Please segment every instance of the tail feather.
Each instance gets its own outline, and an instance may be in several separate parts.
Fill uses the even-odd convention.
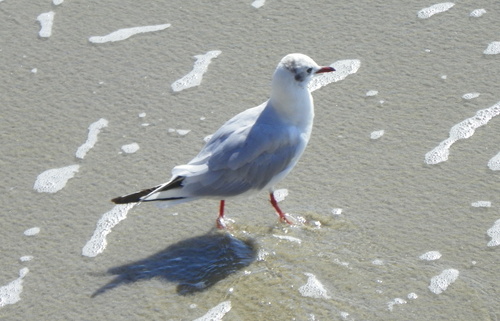
[[[177,188],[182,188],[182,184],[181,184],[185,177],[178,176],[173,179],[167,183],[133,193],[117,197],[112,199],[111,201],[116,204],[136,203],[144,201],[156,201],[177,200],[185,198],[183,197],[176,196],[174,197],[158,198],[146,199],[150,196],[157,193],[166,191]]]
[[[148,195],[153,192],[158,188],[161,186],[156,186],[156,187],[145,189],[141,191],[126,195],[117,197],[112,199],[111,201],[116,204],[121,204],[132,203],[141,202],[141,198]]]

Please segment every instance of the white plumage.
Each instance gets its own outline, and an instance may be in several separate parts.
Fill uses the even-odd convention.
[[[173,168],[171,180],[163,184],[131,194],[115,198],[111,201],[119,204],[135,202],[162,201],[168,206],[201,198],[221,199],[220,213],[217,222],[218,227],[223,227],[224,200],[238,195],[254,193],[267,189],[270,193],[271,202],[282,220],[289,222],[278,206],[273,194],[273,187],[291,171],[304,151],[309,140],[313,124],[314,110],[313,100],[308,87],[309,82],[315,74],[334,71],[333,67],[320,67],[308,56],[301,54],[289,54],[282,59],[274,72],[270,99],[259,106],[244,111],[230,119],[216,131],[210,140],[190,162]]]

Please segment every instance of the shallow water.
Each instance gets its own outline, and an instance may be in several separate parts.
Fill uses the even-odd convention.
[[[0,318],[7,320],[191,320],[211,317],[227,320],[498,320],[500,217],[500,187],[498,165],[500,121],[494,108],[486,124],[466,126],[463,136],[450,145],[448,158],[436,164],[426,163],[426,155],[450,137],[461,135],[463,122],[500,102],[500,54],[494,54],[500,25],[500,5],[492,1],[458,3],[423,20],[417,13],[439,2],[392,1],[322,2],[229,1],[199,5],[183,1],[65,1],[61,3],[0,0],[0,91],[2,96],[0,160],[3,191],[0,195],[1,213]],[[278,187],[289,191],[280,206],[299,222],[295,227],[279,224],[265,192],[252,198],[226,202],[233,237],[250,246],[243,258],[227,255],[229,261],[221,265],[217,255],[206,265],[225,276],[200,291],[188,295],[178,294],[179,281],[151,272],[93,295],[115,279],[117,268],[159,262],[180,245],[181,254],[197,258],[185,244],[211,235],[218,209],[217,201],[198,201],[163,210],[146,203],[105,220],[102,215],[114,211],[110,198],[168,180],[171,168],[195,157],[206,136],[213,133],[228,117],[267,100],[271,75],[278,61],[290,52],[303,52],[324,66],[340,60],[360,60],[358,72],[314,91],[316,118],[311,142],[296,168]],[[103,37],[121,29],[171,24],[155,32],[142,29],[122,41],[91,43],[91,37]],[[171,86],[188,74],[201,84],[174,93]],[[93,257],[81,253],[96,233],[103,241]],[[62,174],[47,175],[41,193],[34,188],[40,173],[70,167]],[[222,52],[201,68],[195,68],[196,57],[212,51]],[[41,13],[44,20],[53,16],[50,33],[37,20]],[[88,128],[103,119],[108,122],[96,132]],[[158,268],[149,264],[148,273]]]

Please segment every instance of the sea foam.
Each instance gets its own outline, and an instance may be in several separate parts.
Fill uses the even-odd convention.
[[[74,177],[75,173],[78,172],[80,165],[76,164],[60,168],[52,169],[47,170],[38,175],[33,188],[38,192],[51,193],[55,193],[64,188],[68,180]]]
[[[310,82],[308,87],[311,92],[316,90],[331,83],[339,81],[345,79],[348,75],[356,73],[360,67],[361,63],[360,60],[353,59],[351,60],[343,60],[337,61],[330,65],[332,67],[336,70],[335,72],[323,73],[313,78]]]
[[[304,273],[308,278],[307,283],[299,288],[299,291],[303,296],[308,297],[323,299],[329,299],[330,297],[327,292],[322,283],[320,283],[314,274],[310,273]]]
[[[370,134],[370,138],[373,140],[374,140],[378,139],[384,135],[384,130],[377,130],[379,131],[374,131]]]
[[[101,130],[102,129],[108,126],[108,122],[106,119],[102,118],[97,121],[91,124],[88,128],[89,134],[88,132],[88,137],[85,143],[78,148],[76,152],[76,157],[82,159],[84,158],[89,150],[93,148],[97,141],[97,137]]]
[[[38,227],[32,227],[34,228],[30,228],[24,231],[24,235],[28,236],[32,236],[36,235],[40,232],[40,228]]]
[[[471,206],[480,208],[484,208],[491,207],[492,204],[491,201],[478,201],[471,203]]]
[[[279,189],[274,191],[273,193],[276,201],[279,202],[283,201],[289,194],[289,193],[288,189],[286,189],[282,188],[284,189]]]
[[[253,1],[251,5],[255,8],[259,8],[263,6],[264,6],[265,2],[265,0],[256,0],[254,1]]]
[[[140,146],[136,143],[130,143],[132,144],[127,144],[122,146],[121,149],[124,152],[128,154],[134,153],[138,151],[140,148]]]
[[[195,321],[220,321],[225,315],[225,314],[231,310],[231,302],[229,301],[224,301],[208,311],[205,315],[201,317],[194,320]]]
[[[38,16],[37,19],[41,26],[41,28],[39,32],[39,36],[43,38],[47,38],[51,36],[54,17],[55,13],[52,11],[44,13],[43,13]]]
[[[491,237],[491,239],[487,244],[487,246],[493,247],[491,246],[496,246],[500,245],[500,219],[498,220],[497,220],[491,228],[487,230],[487,235]]]
[[[488,46],[484,51],[483,53],[486,54],[490,55],[499,54],[500,52],[500,42],[494,41],[496,42],[491,42]]]
[[[388,305],[388,309],[389,311],[393,311],[394,307],[394,305],[399,305],[408,303],[407,302],[407,301],[401,298],[396,298],[386,304]]]
[[[482,8],[480,9],[476,9],[471,12],[469,16],[472,17],[476,18],[480,17],[486,13],[486,10]]]
[[[298,238],[286,235],[281,235],[273,234],[272,236],[279,239],[283,240],[287,240],[287,241],[296,243],[301,244],[302,242],[302,240]]]
[[[496,104],[488,108],[477,111],[474,117],[466,119],[452,127],[449,132],[449,137],[442,142],[432,150],[425,154],[425,162],[428,164],[437,164],[446,161],[449,155],[449,149],[456,141],[468,138],[472,136],[477,128],[487,124],[492,118],[500,114],[500,102],[497,102]]]
[[[111,231],[113,227],[126,218],[128,212],[135,204],[131,203],[131,204],[116,205],[109,211],[104,214],[98,222],[95,230],[91,238],[82,249],[82,255],[89,257],[94,257],[103,252],[107,246],[107,242],[106,237]]]
[[[439,275],[432,277],[431,280],[429,287],[430,291],[436,294],[439,294],[443,292],[447,289],[449,285],[456,281],[459,275],[459,271],[455,269],[447,269],[442,271]]]
[[[472,93],[467,93],[462,96],[463,99],[470,100],[476,98],[480,96],[480,93],[474,92],[470,92]]]
[[[427,261],[432,261],[440,259],[442,255],[441,254],[439,251],[429,251],[419,256],[419,259]]]
[[[159,25],[155,25],[135,27],[119,29],[107,35],[103,36],[94,36],[89,38],[89,41],[92,43],[100,44],[108,42],[113,42],[125,40],[129,38],[134,35],[138,34],[151,32],[163,30],[171,26],[171,24],[161,24]]]
[[[455,4],[450,2],[446,2],[444,3],[439,3],[426,8],[421,9],[417,14],[418,18],[425,19],[429,18],[434,15],[440,13],[444,12],[448,10],[454,6]]]
[[[176,92],[181,91],[185,89],[200,85],[204,74],[207,70],[209,65],[214,58],[218,57],[222,52],[218,50],[213,50],[215,51],[210,51],[202,55],[198,55],[194,56],[196,60],[193,68],[191,72],[181,78],[177,80],[171,85],[172,89]]]
[[[493,157],[489,160],[487,165],[490,169],[495,171],[500,170],[500,151],[498,154]]]
[[[4,286],[0,287],[0,308],[4,307],[5,305],[14,304],[21,300],[20,296],[23,290],[23,281],[24,277],[29,273],[29,269],[25,267],[19,271],[19,278],[16,279],[8,284]]]

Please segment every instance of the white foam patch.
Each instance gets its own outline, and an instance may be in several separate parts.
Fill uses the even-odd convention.
[[[128,211],[136,204],[130,203],[132,204],[122,204],[114,206],[113,209],[105,213],[98,222],[95,230],[91,238],[82,249],[82,255],[89,257],[94,257],[103,252],[107,246],[107,242],[106,237],[111,231],[113,227],[126,218]]]
[[[205,136],[203,140],[205,143],[208,143],[211,139],[213,135],[214,134],[210,134],[210,135]]]
[[[29,255],[25,256],[20,257],[19,261],[20,260],[22,262],[27,262],[33,260],[34,257]]]
[[[484,51],[483,54],[493,55],[494,54],[499,54],[500,52],[500,42],[498,42],[494,41],[496,42],[491,42],[488,46]]]
[[[265,260],[270,254],[269,252],[263,249],[260,249],[258,252],[256,261],[265,261]]]
[[[341,261],[337,258],[336,257],[333,261],[333,263],[334,263],[340,266],[351,269],[353,269],[349,267],[349,262]]]
[[[477,9],[473,10],[470,14],[470,18],[471,17],[477,18],[480,17],[486,13],[486,10],[482,8],[481,9]]]
[[[499,153],[489,160],[487,165],[490,169],[495,171],[500,170],[500,151]]]
[[[273,193],[276,201],[279,202],[283,201],[289,194],[288,189],[277,189],[279,190],[275,190]]]
[[[204,74],[207,70],[209,65],[214,58],[218,57],[222,52],[218,50],[213,50],[215,51],[210,51],[202,55],[198,55],[194,56],[196,60],[194,64],[193,70],[183,77],[175,81],[171,86],[176,93],[185,89],[200,85]]]
[[[376,90],[368,90],[370,91],[366,92],[366,96],[369,97],[375,96],[378,95],[378,91]]]
[[[302,240],[298,238],[290,236],[283,235],[279,235],[273,234],[273,237],[283,240],[285,240],[296,243],[301,244]]]
[[[480,96],[480,93],[474,92],[470,93],[467,93],[462,96],[463,99],[470,100],[476,98]]]
[[[41,28],[39,32],[39,36],[45,38],[47,38],[51,36],[54,17],[55,13],[52,11],[44,13],[43,13],[38,16],[37,19],[41,26]]]
[[[425,162],[428,164],[437,164],[447,160],[449,155],[449,149],[456,141],[468,138],[472,136],[477,128],[487,124],[492,118],[500,114],[500,101],[494,105],[488,108],[477,111],[475,116],[464,120],[451,128],[449,134],[449,138],[443,141],[436,147],[425,155]]]
[[[169,128],[168,131],[170,133],[176,133],[180,136],[184,136],[188,134],[188,133],[192,131],[188,129],[179,129]]]
[[[421,260],[432,261],[440,259],[442,255],[439,251],[429,251],[419,256],[420,261]]]
[[[230,311],[232,307],[230,301],[224,301],[208,311],[205,315],[201,317],[194,320],[195,321],[220,321],[224,317],[226,313]]]
[[[400,305],[405,304],[408,302],[405,300],[400,298],[396,298],[386,304],[388,305],[388,309],[389,311],[393,311],[394,305]]]
[[[472,205],[470,206],[475,207],[491,207],[492,204],[491,201],[477,201],[470,204]]]
[[[303,296],[321,299],[329,299],[330,297],[327,292],[323,285],[319,282],[314,274],[310,273],[304,273],[304,275],[308,276],[308,278],[307,283],[299,288],[299,291]]]
[[[132,144],[127,144],[122,146],[121,149],[123,152],[128,153],[128,154],[137,152],[140,148],[138,144],[136,143],[130,143]]]
[[[413,293],[409,293],[407,296],[408,299],[413,300],[418,298],[418,295],[416,293],[412,292]]]
[[[139,112],[138,117],[142,118],[146,117],[146,113],[144,112],[141,113],[140,114]]]
[[[491,237],[492,238],[487,244],[487,246],[493,247],[491,246],[496,246],[500,245],[500,219],[498,220],[497,220],[491,228],[487,230],[487,235]]]
[[[322,73],[314,77],[310,82],[308,86],[309,90],[312,92],[318,89],[331,83],[339,81],[345,79],[348,75],[356,73],[360,67],[361,63],[360,60],[355,59],[351,60],[341,60],[337,61],[330,65],[332,67],[337,71],[326,73]]]
[[[93,123],[88,127],[89,133],[88,132],[88,137],[85,143],[78,148],[76,152],[76,157],[82,159],[86,156],[87,152],[92,148],[93,148],[97,141],[97,137],[101,130],[102,129],[108,126],[108,122],[106,119],[102,118],[97,121]]]
[[[373,140],[374,140],[378,139],[384,135],[384,130],[377,130],[379,131],[374,131],[370,134],[370,138]]]
[[[60,168],[52,169],[47,170],[42,173],[38,175],[33,188],[38,192],[51,193],[55,193],[64,188],[68,180],[74,177],[75,173],[78,172],[80,165],[76,164]]]
[[[181,135],[179,136],[184,136],[188,134],[191,130],[185,129],[176,129],[177,134]]]
[[[20,296],[23,290],[23,280],[25,276],[29,273],[29,269],[25,267],[19,271],[19,277],[15,280],[4,286],[0,287],[0,308],[4,307],[5,305],[14,304],[21,300]]]
[[[429,18],[434,15],[440,13],[444,12],[448,10],[454,6],[455,4],[450,2],[446,2],[444,3],[439,3],[426,8],[421,9],[417,14],[418,18],[425,19]]]
[[[341,215],[343,210],[342,208],[333,208],[331,211],[332,214],[335,215]]]
[[[316,221],[312,220],[311,222],[310,220],[310,223],[312,227],[317,229],[321,228],[321,224],[322,225],[320,221]],[[299,217],[303,219],[304,220],[300,220],[298,221],[302,223],[302,224],[306,222],[306,220],[301,217]]]
[[[264,6],[265,2],[265,0],[256,0],[254,1],[253,1],[251,5],[255,8],[259,8],[263,6]]]
[[[53,4],[57,6],[58,5],[62,4],[64,1],[65,0],[53,0]]]
[[[439,275],[432,277],[430,283],[429,287],[430,291],[436,294],[439,294],[443,292],[447,289],[449,285],[456,281],[459,275],[459,271],[455,269],[447,269],[442,271]]]
[[[30,228],[24,231],[24,235],[28,236],[32,236],[36,235],[40,232],[40,228],[38,227],[32,227],[34,228]]]
[[[163,30],[171,26],[171,24],[161,24],[159,25],[155,25],[135,27],[119,29],[107,35],[103,36],[94,36],[89,38],[89,42],[99,44],[109,42],[113,42],[125,40],[137,34],[152,32],[159,31]]]
[[[34,68],[30,71],[35,74],[36,74],[38,70],[36,69],[38,68]]]

